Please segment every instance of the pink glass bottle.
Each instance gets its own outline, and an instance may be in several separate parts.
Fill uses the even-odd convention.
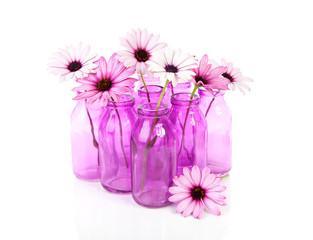
[[[174,128],[168,120],[167,116],[169,111],[167,105],[161,103],[160,107],[158,111],[155,110],[157,103],[146,103],[139,106],[138,112],[139,118],[132,132],[131,142],[132,160],[132,194],[135,201],[139,204],[143,206],[152,208],[165,206],[171,203],[167,200],[170,196],[168,189],[172,184],[172,180],[176,173],[176,144]]]
[[[206,158],[207,126],[206,121],[202,113],[199,108],[200,98],[196,94],[191,101],[190,99],[191,95],[190,93],[178,93],[173,95],[171,99],[172,107],[171,111],[169,115],[169,119],[176,128],[177,148],[177,159],[178,173],[179,175],[183,174],[183,168],[187,167],[191,169],[193,165],[197,165],[202,170],[207,164]]]
[[[119,193],[131,192],[131,167],[130,142],[131,132],[136,121],[136,115],[134,111],[134,97],[130,95],[124,94],[119,96],[121,97],[121,102],[117,103],[113,101],[109,101],[107,106],[105,108],[99,129],[99,151],[101,171],[101,183],[104,188],[112,192]]]
[[[77,104],[73,111],[71,115],[71,131],[72,153],[72,157],[73,171],[76,177],[83,180],[96,181],[100,180],[100,172],[98,152],[98,131],[100,120],[100,115],[103,110],[98,103],[94,103],[96,104],[86,106],[86,104],[84,100],[80,101],[77,101]]]
[[[205,116],[207,123],[208,140],[207,144],[208,156],[208,164],[211,170],[211,172],[216,174],[219,176],[225,176],[230,171],[232,164],[231,158],[232,156],[232,135],[231,131],[232,123],[232,116],[231,112],[226,103],[223,96],[224,94],[218,91],[215,91],[213,96],[209,91],[199,89],[199,94],[201,99],[200,108]]]

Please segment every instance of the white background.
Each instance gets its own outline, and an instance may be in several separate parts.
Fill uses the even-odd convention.
[[[2,1],[0,5],[0,66],[1,90],[0,159],[0,239],[6,240],[17,239],[80,239],[84,240],[105,239],[155,239],[159,240],[188,239],[255,239],[313,239],[313,198],[312,187],[313,153],[312,100],[313,74],[312,68],[313,46],[312,25],[313,21],[311,1],[267,1],[196,1],[138,1],[70,1],[60,0],[50,1]],[[48,60],[52,53],[68,44],[82,42],[91,45],[93,50],[106,57],[120,49],[119,38],[125,37],[127,32],[136,27],[145,28],[150,32],[161,35],[161,40],[167,42],[171,48],[180,48],[200,58],[204,53],[217,60],[222,57],[240,67],[244,75],[254,78],[254,83],[250,84],[252,91],[244,96],[238,92],[228,92],[226,98],[233,115],[233,168],[226,182],[228,207],[222,207],[222,216],[216,217],[206,212],[201,220],[176,214],[174,206],[156,210],[145,209],[136,205],[129,195],[116,195],[107,193],[99,184],[80,181],[75,178],[71,169],[70,116],[74,103],[71,83],[60,84],[55,76],[48,75],[46,68]]]

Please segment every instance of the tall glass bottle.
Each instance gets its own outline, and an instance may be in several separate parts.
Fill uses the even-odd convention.
[[[109,101],[107,106],[105,107],[105,111],[103,115],[99,129],[99,151],[101,171],[101,183],[104,188],[112,192],[117,192],[122,193],[131,191],[131,166],[130,143],[131,132],[136,121],[136,115],[134,111],[134,98],[130,95],[124,94],[119,96],[121,97],[121,103],[117,103],[114,101]]]
[[[204,115],[206,119],[207,125],[208,140],[206,148],[208,152],[207,160],[208,158],[208,164],[211,170],[211,172],[217,174],[218,176],[222,176],[226,175],[230,171],[232,164],[232,134],[231,130],[232,126],[232,116],[231,112],[226,103],[224,99],[224,94],[219,91],[215,91],[213,95],[208,91],[199,89],[199,94],[201,99],[200,108]]]
[[[183,174],[183,168],[187,167],[191,169],[193,165],[197,165],[200,169],[204,168],[207,164],[206,157],[207,127],[206,121],[202,113],[199,108],[200,98],[196,94],[193,99],[190,101],[191,93],[178,93],[173,95],[171,99],[172,107],[171,111],[169,115],[169,119],[175,127],[177,132],[176,134],[177,142],[177,159],[178,173],[179,175]]]
[[[86,101],[82,100],[77,102],[77,104],[73,111],[71,115],[71,133],[72,153],[72,157],[73,171],[76,177],[83,180],[96,181],[100,180],[100,171],[98,151],[98,131],[100,120],[100,116],[103,109],[99,104],[95,103],[92,105],[86,105]]]
[[[162,207],[171,203],[167,200],[170,196],[168,189],[172,184],[172,180],[176,173],[176,144],[174,128],[167,118],[169,110],[167,105],[161,103],[159,110],[155,110],[157,103],[146,103],[138,107],[138,112],[139,118],[132,132],[131,139],[132,163],[132,194],[135,201],[139,204],[148,207]]]

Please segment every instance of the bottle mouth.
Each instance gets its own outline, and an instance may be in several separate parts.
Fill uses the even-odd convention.
[[[160,92],[160,95],[163,89],[163,87],[158,85],[147,85],[147,87],[149,94],[159,94]],[[138,94],[142,94],[146,95],[147,93],[145,86],[141,86],[138,91],[140,93]]]
[[[157,103],[158,102],[154,102],[150,103],[145,103],[138,106],[138,114],[139,114],[146,117],[161,117],[167,115],[169,111],[169,107],[166,104],[162,103],[159,105],[159,109],[157,110],[156,111]]]
[[[171,102],[173,105],[188,106],[191,104],[192,105],[198,105],[200,102],[200,98],[199,96],[195,94],[193,97],[193,99],[189,99],[191,98],[191,93],[185,92],[181,93],[179,93],[173,94],[171,98]]]
[[[198,91],[199,95],[201,96],[216,97],[223,96],[225,92],[221,90],[213,90],[213,94],[205,89],[203,89],[199,88]]]
[[[134,97],[132,95],[128,94],[121,94],[119,95],[120,99],[120,102],[118,103],[114,101],[111,98],[108,102],[108,106],[115,107],[130,107],[134,105]]]

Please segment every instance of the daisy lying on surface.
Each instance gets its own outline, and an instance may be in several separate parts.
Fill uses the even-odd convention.
[[[203,169],[201,174],[199,166],[193,166],[191,171],[186,167],[183,169],[184,175],[176,176],[173,180],[176,186],[169,188],[169,192],[174,195],[169,198],[169,201],[174,202],[180,202],[175,210],[178,212],[183,212],[183,216],[186,217],[192,213],[194,218],[201,219],[204,209],[204,204],[208,209],[209,211],[215,215],[220,215],[221,213],[220,208],[219,210],[218,205],[224,206],[226,205],[225,201],[226,197],[220,193],[226,190],[226,186],[219,185],[223,179],[215,177],[215,174],[210,174],[210,169],[207,167]]]

